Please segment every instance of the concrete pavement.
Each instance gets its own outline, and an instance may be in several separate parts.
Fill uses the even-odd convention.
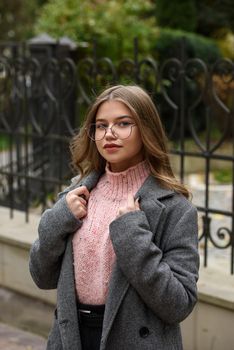
[[[26,332],[5,324],[0,323],[0,350],[45,350],[46,346],[46,340],[43,338],[34,334]]]

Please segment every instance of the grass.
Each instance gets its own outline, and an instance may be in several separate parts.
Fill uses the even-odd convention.
[[[5,135],[0,133],[0,151],[5,151],[3,150],[9,149],[10,142],[9,137],[10,136]]]
[[[217,169],[212,171],[214,178],[215,181],[220,184],[228,184],[232,183],[233,179],[232,178],[232,169]]]

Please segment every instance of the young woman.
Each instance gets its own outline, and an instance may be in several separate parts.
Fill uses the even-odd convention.
[[[188,190],[175,179],[169,161],[166,145],[166,138],[156,108],[147,93],[139,87],[118,85],[107,89],[99,96],[91,107],[82,128],[71,144],[72,161],[79,175],[73,179],[70,187],[60,194],[57,202],[52,209],[46,210],[42,216],[39,227],[39,237],[32,246],[30,257],[30,271],[35,282],[40,288],[47,289],[57,288],[57,305],[53,327],[49,336],[47,350],[63,350],[182,350],[182,343],[179,323],[189,315],[195,305],[197,297],[196,285],[199,265],[197,226],[197,211],[188,199]]]

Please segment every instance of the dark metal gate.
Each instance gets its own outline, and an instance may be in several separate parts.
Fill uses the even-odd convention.
[[[32,46],[16,44],[16,46],[2,45],[0,63],[0,204],[9,207],[12,217],[14,208],[25,211],[27,220],[32,207],[40,206],[42,211],[55,200],[55,194],[65,185],[69,183],[70,176],[68,142],[81,123],[86,109],[95,94],[106,85],[121,83],[137,83],[147,90],[158,107],[169,138],[172,161],[179,177],[186,183],[188,179],[187,173],[196,173],[198,168],[203,177],[200,190],[194,193],[194,202],[197,206],[200,214],[200,237],[204,250],[204,265],[207,266],[209,246],[230,251],[231,274],[234,267],[234,114],[234,63],[224,58],[210,66],[200,59],[185,59],[182,44],[180,57],[170,59],[160,64],[150,58],[140,59],[136,39],[134,43],[133,57],[114,64],[109,58],[97,57],[94,44],[93,56],[74,59],[69,50],[56,44],[52,48],[48,46],[38,58],[34,53]],[[222,187],[212,185],[213,170],[218,163],[221,170],[228,169],[230,180],[222,194]],[[215,197],[213,188],[219,188],[220,193]],[[193,171],[194,164],[198,165]]]

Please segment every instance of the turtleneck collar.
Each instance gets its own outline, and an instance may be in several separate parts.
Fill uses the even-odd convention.
[[[109,164],[106,165],[105,173],[99,183],[98,188],[103,187],[103,191],[105,188],[105,197],[113,199],[121,199],[126,198],[128,193],[132,193],[134,195],[138,190],[141,186],[150,173],[149,167],[146,161],[142,161],[136,165],[127,169],[127,170],[120,172],[112,172],[109,167]]]

